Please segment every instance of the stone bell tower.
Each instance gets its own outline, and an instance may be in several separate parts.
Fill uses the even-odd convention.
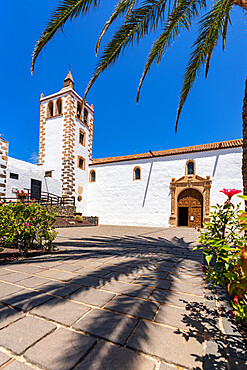
[[[82,107],[82,98],[74,91],[74,81],[70,70],[65,79],[63,88],[58,92],[51,95],[45,96],[41,93],[40,104],[40,124],[39,147],[39,165],[43,165],[47,171],[53,171],[51,175],[61,180],[62,184],[62,196],[74,197],[79,208],[86,202],[85,194],[87,189],[88,179],[88,166],[92,158],[93,120],[94,108],[86,103]]]

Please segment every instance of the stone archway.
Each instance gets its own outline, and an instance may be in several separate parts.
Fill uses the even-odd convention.
[[[190,191],[194,190],[199,192],[202,198],[202,202],[201,210],[202,208],[201,217],[201,224],[206,223],[210,221],[209,213],[210,209],[210,194],[211,182],[210,176],[206,176],[206,178],[203,178],[197,175],[187,175],[187,174],[176,181],[175,178],[173,178],[170,185],[171,193],[171,204],[170,227],[175,227],[179,225],[179,200],[179,196],[182,192],[186,190]],[[190,205],[190,215],[189,214],[189,208],[188,211],[188,217],[195,216],[192,212],[192,210],[200,213],[200,209],[193,209],[193,205]],[[190,227],[196,227],[191,219],[191,223],[188,222],[188,226],[191,225]],[[186,200],[190,204],[194,198],[192,195],[191,198]],[[195,203],[195,208],[197,208]],[[198,221],[198,216],[196,218]],[[182,207],[181,203],[180,207]]]
[[[203,206],[203,199],[202,195],[199,191],[192,188],[187,188],[181,192],[178,196],[177,205],[178,203],[178,226],[183,226],[194,227],[194,229],[197,225],[200,227],[202,226]]]

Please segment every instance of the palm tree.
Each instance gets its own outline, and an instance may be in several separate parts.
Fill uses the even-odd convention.
[[[124,22],[116,31],[111,39],[104,48],[84,95],[83,102],[88,92],[100,74],[118,59],[119,55],[128,47],[140,41],[154,30],[159,31],[160,35],[153,44],[147,59],[137,92],[137,103],[143,82],[153,63],[159,63],[166,50],[176,39],[184,28],[189,29],[195,20],[199,18],[197,38],[192,46],[192,52],[185,73],[179,101],[175,126],[176,132],[179,118],[184,104],[191,88],[202,67],[205,69],[205,78],[207,78],[212,53],[221,38],[224,51],[228,27],[231,23],[230,14],[235,5],[247,11],[247,0],[216,0],[209,9],[209,2],[204,0],[119,0],[111,16],[104,26],[96,45],[96,55],[99,49],[102,38],[113,22],[121,16],[124,16]],[[67,21],[83,15],[100,4],[100,0],[60,0],[58,5],[35,47],[32,60],[31,71],[33,72],[35,62],[42,49],[53,37],[57,31],[62,30]],[[247,194],[247,78],[246,80],[243,110],[243,154],[242,171],[244,190],[244,194]]]

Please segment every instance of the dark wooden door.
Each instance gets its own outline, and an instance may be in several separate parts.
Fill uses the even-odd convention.
[[[41,197],[41,192],[42,182],[38,180],[32,179],[31,180],[31,198],[38,199],[42,198]]]
[[[203,199],[201,193],[198,191],[194,189],[186,189],[179,194],[178,201],[178,215],[181,211],[180,212],[180,208],[184,207],[188,208],[188,227],[195,227],[198,225],[200,228],[202,225],[203,203]],[[178,226],[182,226],[184,225],[180,225],[179,220],[178,221]]]

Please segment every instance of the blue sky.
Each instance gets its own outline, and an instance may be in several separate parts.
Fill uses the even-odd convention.
[[[98,80],[87,97],[87,101],[95,106],[93,157],[101,157],[123,155],[178,147],[238,138],[242,137],[242,104],[247,66],[247,38],[246,19],[241,9],[235,9],[232,13],[232,28],[229,28],[225,54],[220,47],[214,53],[207,82],[202,74],[196,81],[183,110],[179,124],[178,133],[174,134],[174,126],[179,95],[184,72],[195,33],[184,31],[177,42],[172,46],[158,67],[154,65],[142,88],[139,105],[135,101],[137,88],[147,54],[154,40],[153,34],[136,48],[128,50],[115,65],[108,69]],[[97,62],[94,49],[97,38],[112,9],[114,2],[105,2],[97,11],[66,25],[64,32],[56,35],[55,39],[43,51],[36,64],[34,76],[30,75],[30,66],[33,47],[57,2],[53,0],[45,0],[41,2],[30,0],[14,1],[2,3],[1,20],[1,81],[2,87],[0,116],[0,132],[10,143],[9,156],[29,161],[34,161],[38,150],[39,113],[39,98],[41,93],[48,95],[61,89],[70,63],[75,83],[75,90],[82,96]],[[109,37],[113,32],[111,28]]]

